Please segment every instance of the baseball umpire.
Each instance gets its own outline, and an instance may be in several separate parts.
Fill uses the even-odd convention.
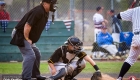
[[[34,8],[24,15],[24,16],[21,20],[16,26],[13,30],[12,33],[12,39],[10,43],[14,45],[17,45],[19,49],[22,54],[23,58],[23,64],[22,68],[23,66],[22,76],[22,80],[31,80],[31,78],[37,78],[37,80],[44,80],[47,78],[42,76],[41,77],[39,69],[40,63],[41,54],[39,50],[36,46],[35,44],[39,39],[42,32],[45,27],[46,24],[48,20],[49,15],[49,11],[55,12],[55,10],[54,6],[57,0],[42,0],[42,3],[36,7]]]
[[[49,77],[49,79],[53,80],[57,80],[62,78],[63,76],[64,78],[64,80],[76,80],[78,79],[73,78],[77,75],[84,69],[86,65],[85,60],[89,62],[98,73],[99,74],[101,74],[99,69],[95,62],[83,51],[82,50],[83,43],[82,42],[80,39],[74,36],[70,36],[72,37],[69,37],[65,43],[66,44],[62,46],[57,49],[49,59],[48,62],[50,68],[49,68],[52,75],[52,76]]]
[[[127,11],[120,12],[117,16],[117,18],[128,21],[131,21],[133,23],[132,28],[133,26],[133,31],[134,35],[132,39],[132,41],[129,55],[125,61],[124,62],[121,69],[117,80],[122,80],[124,75],[125,75],[130,68],[136,61],[138,57],[140,54],[140,15],[139,17],[140,11],[140,7],[136,7],[136,8],[125,10]]]

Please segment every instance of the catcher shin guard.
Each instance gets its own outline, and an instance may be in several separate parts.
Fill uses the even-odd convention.
[[[70,75],[66,75],[64,79],[65,80],[78,80],[74,78]]]
[[[78,64],[77,63],[77,68],[75,68],[71,74],[65,76],[64,80],[74,80],[74,77],[80,73],[85,67],[86,64],[84,60],[80,61],[82,62],[77,62]]]
[[[85,67],[86,64],[84,60],[82,58],[80,61],[80,58],[77,62],[77,68],[73,71],[72,76],[74,77],[80,73]]]
[[[48,77],[54,80],[56,80],[60,79],[67,74],[66,73],[66,72],[65,68],[60,69],[59,71],[56,75]]]
[[[66,75],[64,79],[65,80],[77,80],[73,78],[80,73],[84,68],[81,68],[80,66],[76,68],[72,73],[72,75]]]

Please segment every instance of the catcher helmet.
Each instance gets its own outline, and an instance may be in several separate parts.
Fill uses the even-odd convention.
[[[83,46],[83,42],[78,38],[74,36],[70,36],[72,37],[69,37],[65,43],[66,44],[71,44],[73,46]]]
[[[83,42],[78,38],[74,36],[70,36],[72,37],[69,37],[65,43],[66,45],[70,45],[69,44],[74,47],[74,50],[70,51],[72,53],[76,54],[82,50]]]

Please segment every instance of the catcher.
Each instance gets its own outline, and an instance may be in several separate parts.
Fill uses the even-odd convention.
[[[83,51],[82,50],[83,42],[78,38],[74,36],[70,36],[72,37],[69,37],[65,43],[66,44],[62,46],[57,49],[49,59],[48,62],[49,68],[52,75],[47,79],[50,80],[57,80],[62,78],[63,76],[64,78],[64,80],[76,80],[78,79],[73,78],[77,75],[85,68],[86,64],[85,60],[89,62],[97,72],[101,76],[100,70],[99,69],[95,62]]]

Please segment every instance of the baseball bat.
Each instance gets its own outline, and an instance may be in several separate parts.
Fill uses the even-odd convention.
[[[136,0],[134,0],[131,5],[130,7],[131,8],[129,9],[134,8],[135,3],[136,5]]]

